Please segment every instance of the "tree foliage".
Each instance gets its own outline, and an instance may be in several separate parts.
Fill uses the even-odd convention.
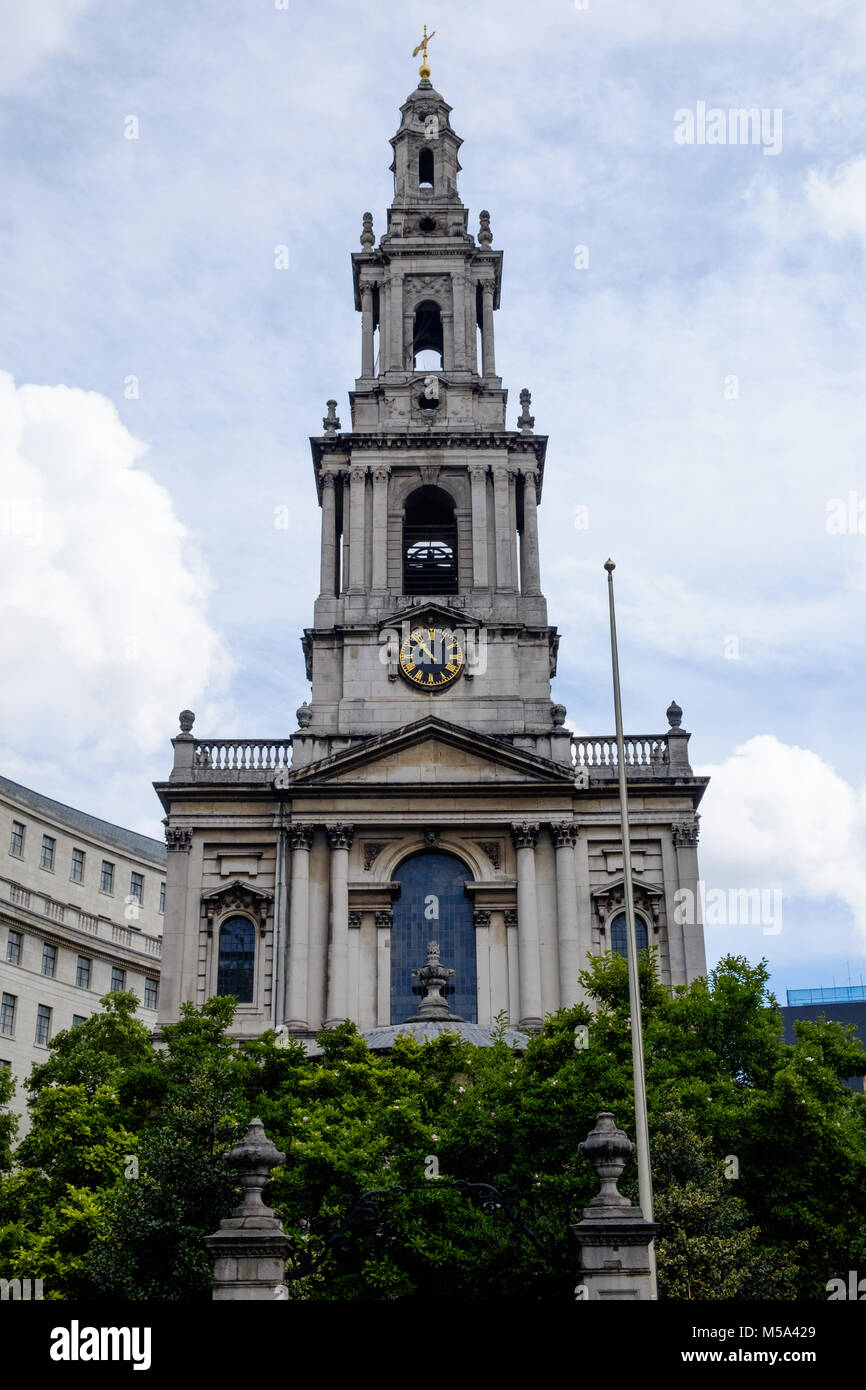
[[[565,1236],[598,1186],[577,1148],[604,1109],[631,1135],[634,1129],[628,984],[625,960],[609,955],[590,962],[581,979],[593,1003],[554,1013],[521,1056],[500,1040],[484,1050],[447,1035],[423,1046],[401,1037],[388,1058],[372,1054],[350,1023],[322,1033],[314,1059],[298,1043],[279,1048],[273,1033],[237,1047],[228,1037],[234,1001],[214,998],[198,1010],[188,1005],[154,1048],[133,1016],[128,995],[108,996],[101,1014],[52,1042],[52,1056],[32,1073],[31,1131],[0,1180],[0,1254],[11,1274],[44,1276],[47,1296],[185,1300],[209,1297],[210,1263],[200,1239],[213,1231],[235,1203],[235,1188],[222,1157],[256,1114],[287,1161],[274,1173],[267,1195],[295,1244],[287,1279],[292,1299],[572,1300],[575,1255]],[[824,1020],[799,1025],[795,1045],[784,1044],[780,1012],[767,992],[767,967],[729,956],[707,978],[670,993],[658,983],[652,958],[644,954],[640,968],[655,1198],[660,1296],[678,1299],[825,1298],[826,1280],[866,1262],[866,1101],[843,1084],[866,1060],[852,1030]],[[450,1186],[457,1177],[514,1191],[511,1202],[534,1236],[518,1233],[502,1210],[488,1211]],[[365,1231],[346,1254],[327,1245],[360,1193],[382,1193]],[[629,1165],[620,1188],[636,1202],[636,1173]],[[577,1025],[587,1028],[588,1047],[575,1046]],[[306,1257],[313,1272],[296,1272]]]

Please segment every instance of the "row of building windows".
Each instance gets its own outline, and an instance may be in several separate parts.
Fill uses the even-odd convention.
[[[20,965],[23,940],[23,934],[17,930],[9,929],[6,956],[7,963]],[[57,946],[44,942],[43,948],[41,972],[44,977],[52,978],[56,977],[57,955]],[[92,961],[85,956],[79,955],[77,960],[76,985],[83,988],[90,988]],[[126,971],[118,967],[113,967],[111,975],[111,992],[123,991],[126,986]]]
[[[54,873],[56,853],[56,838],[43,833],[40,854],[40,868]],[[26,833],[26,824],[13,820],[12,824],[9,853],[14,857],[23,858]],[[86,855],[84,850],[74,846],[72,850],[70,877],[71,882],[82,883],[84,878]],[[100,873],[100,891],[113,896],[115,881],[115,863],[102,859]],[[131,871],[129,899],[143,906],[145,879],[143,873]],[[159,912],[165,913],[165,883],[161,881],[159,895]]]
[[[217,989],[218,995],[234,995],[240,1004],[253,1002],[254,976],[255,934],[253,924],[245,917],[232,917],[222,923],[219,935]],[[621,913],[614,918],[610,927],[610,950],[627,958],[627,930],[625,914]],[[636,935],[638,951],[646,950],[648,945],[648,930],[644,921],[636,916]]]
[[[18,996],[4,992],[0,998],[0,1036],[14,1037],[18,1000]],[[51,1036],[51,1023],[53,1011],[49,1006],[38,1003],[35,1041],[45,1046]],[[156,1010],[158,1003],[158,980],[146,977],[144,984],[144,1007]],[[123,990],[125,986],[125,971],[115,969],[112,973],[112,992]],[[79,1026],[85,1022],[87,1016],[73,1014],[72,1027]],[[89,962],[85,962],[87,967],[86,978],[89,983]],[[79,957],[79,971],[84,959]]]

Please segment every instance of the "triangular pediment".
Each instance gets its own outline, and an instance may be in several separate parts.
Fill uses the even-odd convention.
[[[380,626],[394,626],[407,622],[410,626],[416,623],[436,625],[440,625],[448,628],[468,626],[478,628],[482,627],[482,619],[464,609],[449,605],[446,600],[423,600],[393,612],[382,619]]]
[[[480,734],[431,716],[413,724],[371,739],[302,768],[289,779],[290,785],[303,785],[312,781],[332,784],[409,785],[546,784],[572,788],[573,770],[488,735]]]

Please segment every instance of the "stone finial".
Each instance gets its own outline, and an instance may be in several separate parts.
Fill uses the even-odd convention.
[[[551,703],[551,716],[554,727],[563,727],[567,714],[567,710],[565,706],[559,703]]]
[[[369,211],[362,214],[362,231],[360,237],[360,244],[366,249],[372,248],[375,243],[375,238],[373,230],[373,215]]]
[[[478,235],[478,239],[479,243],[485,246],[491,245],[493,240],[493,235],[490,226],[490,213],[486,209],[479,212],[479,219],[480,225]]]
[[[617,1183],[628,1160],[634,1152],[635,1147],[623,1130],[617,1129],[612,1112],[601,1112],[595,1127],[578,1147],[579,1154],[588,1159],[601,1182],[601,1191],[589,1203],[589,1207],[630,1207],[632,1203],[618,1191]]]
[[[254,1118],[250,1123],[246,1136],[233,1147],[224,1157],[224,1164],[237,1170],[238,1181],[243,1189],[242,1202],[232,1211],[232,1218],[236,1221],[242,1221],[245,1227],[263,1225],[269,1229],[273,1226],[274,1212],[264,1205],[261,1194],[273,1168],[285,1162],[286,1154],[278,1150],[265,1133],[263,1123],[260,1118]]]
[[[683,712],[681,707],[673,699],[666,712],[667,717],[671,728],[679,729],[681,725]]]
[[[327,410],[327,414],[323,419],[323,426],[326,434],[332,434],[341,429],[341,423],[336,413],[337,404],[336,400],[331,399],[326,402]]]
[[[179,717],[179,724],[181,732],[181,736],[187,737],[191,736],[191,732],[195,721],[195,714],[192,710],[185,709],[180,712]]]
[[[427,948],[427,963],[422,967],[412,971],[412,975],[424,989],[425,993],[419,1005],[417,1015],[409,1021],[463,1021],[450,1012],[449,1006],[442,992],[443,988],[456,972],[453,968],[444,967],[440,961],[440,950],[438,942],[429,942]]]
[[[296,712],[299,728],[304,729],[309,727],[312,721],[313,713],[311,707],[305,699]]]
[[[531,393],[527,388],[523,388],[520,393],[519,397],[522,409],[517,421],[518,427],[523,433],[531,433],[534,427],[535,419],[529,412],[529,408],[531,403]]]

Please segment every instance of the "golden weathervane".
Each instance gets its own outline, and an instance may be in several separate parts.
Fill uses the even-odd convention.
[[[429,42],[435,35],[436,30],[428,35],[425,23],[424,28],[424,35],[422,40],[414,50],[412,54],[413,58],[417,56],[420,51],[423,54],[421,66],[419,68],[419,75],[424,80],[429,80],[431,73],[427,58],[427,46]]]

